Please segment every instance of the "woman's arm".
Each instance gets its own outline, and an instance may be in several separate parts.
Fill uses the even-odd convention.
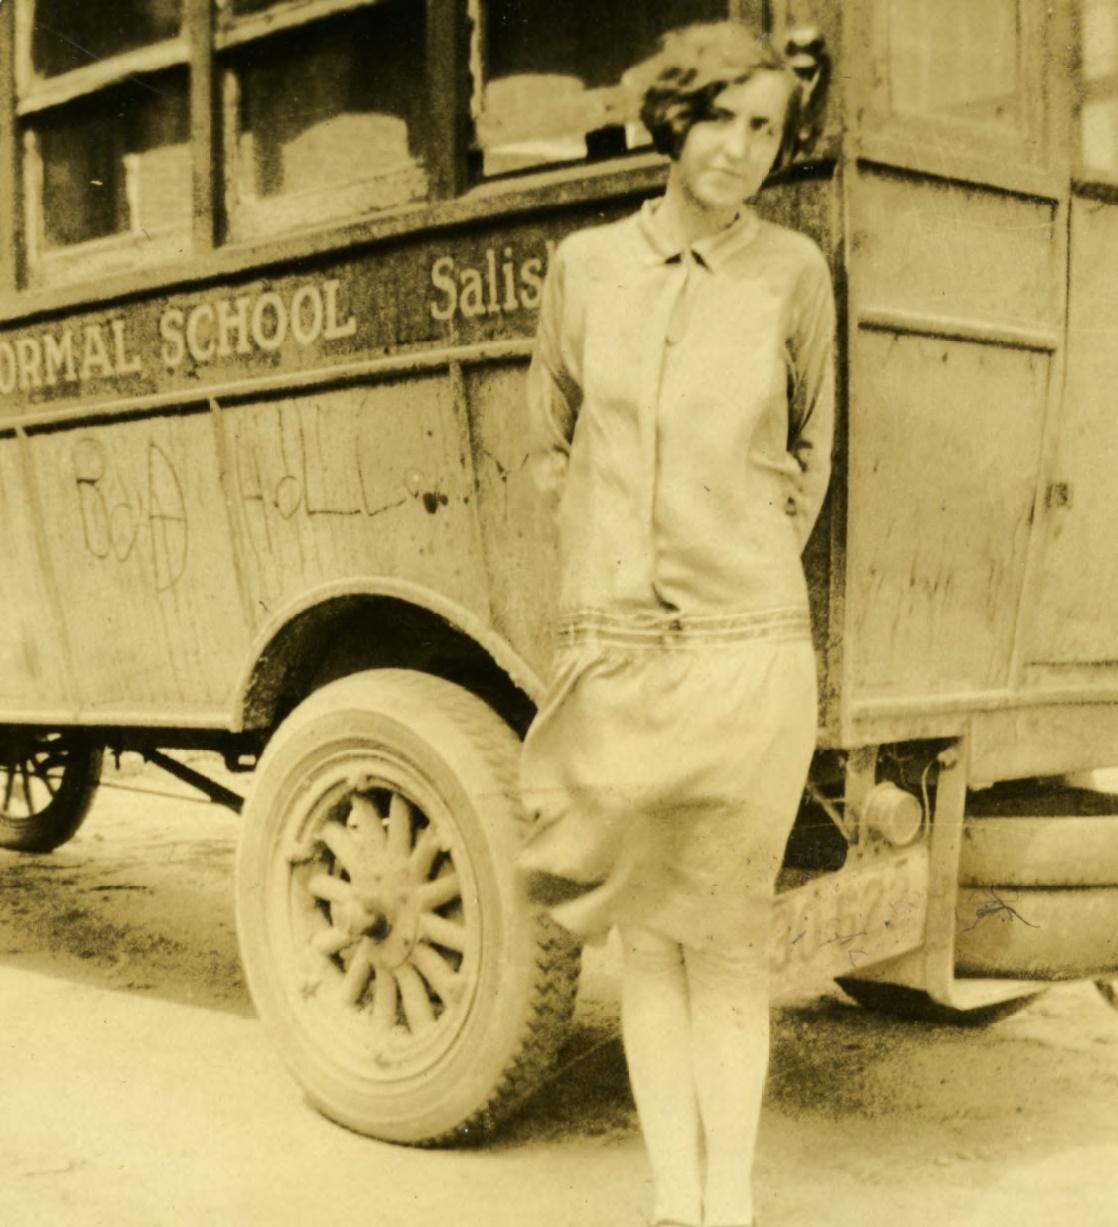
[[[834,346],[835,320],[834,296],[829,270],[820,252],[805,271],[801,285],[796,323],[791,341],[792,379],[789,419],[789,450],[799,469],[791,494],[791,511],[796,525],[801,551],[806,544],[821,508],[830,478],[834,428],[835,402]]]
[[[536,343],[528,377],[529,467],[534,480],[552,512],[557,507],[565,482],[573,433],[582,398],[579,384],[572,373],[571,322],[566,313],[566,276],[564,248],[561,244],[553,253],[543,289]]]

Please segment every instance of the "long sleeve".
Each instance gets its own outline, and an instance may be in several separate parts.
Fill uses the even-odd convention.
[[[800,549],[806,545],[824,500],[830,477],[834,429],[835,400],[834,347],[835,321],[834,295],[828,268],[821,255],[805,272],[795,327],[790,343],[792,366],[792,391],[789,416],[789,452],[795,461],[799,471],[792,484],[791,496]]]
[[[553,254],[543,290],[536,343],[528,375],[529,465],[534,480],[552,511],[557,506],[565,483],[572,439],[582,396],[581,389],[572,371],[571,342],[566,311],[564,250],[561,245]]]

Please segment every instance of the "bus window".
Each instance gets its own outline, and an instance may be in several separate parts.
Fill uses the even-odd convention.
[[[42,166],[40,239],[44,250],[125,234],[153,236],[166,229],[189,231],[191,220],[191,164],[188,145],[189,121],[185,71],[160,74],[141,84],[130,82],[45,114],[35,128]]]
[[[226,78],[234,118],[231,144],[235,161],[229,210],[234,238],[246,238],[283,228],[404,205],[427,197],[425,109],[425,29],[423,0],[384,0],[376,5],[314,21],[287,32],[256,38],[237,47],[230,56]],[[259,0],[238,0],[237,9],[260,10]]]
[[[474,116],[484,175],[493,175],[551,163],[583,160],[599,150],[608,155],[649,142],[641,125],[628,124],[619,110],[619,87],[623,71],[654,50],[658,37],[671,28],[693,22],[727,17],[728,0],[661,0],[655,5],[634,4],[631,0],[570,0],[560,5],[551,0],[470,0],[473,23]]]
[[[887,0],[889,41],[888,53],[890,101],[894,113],[933,116],[1019,128],[1023,125],[1019,68],[1020,50],[1018,0]]]
[[[92,3],[88,0],[35,0],[33,23],[31,27],[31,60],[33,71],[42,77],[53,77],[140,47],[176,37],[181,29],[183,0],[115,0],[110,4]]]
[[[189,48],[182,34],[183,0],[120,0],[108,9],[79,0],[35,0],[16,9],[18,104],[24,160],[24,226],[30,284],[44,285],[115,272],[185,254],[190,249],[193,218],[189,107]]]
[[[1079,25],[1082,99],[1081,110],[1081,161],[1086,175],[1101,174],[1111,179],[1118,177],[1118,4],[1113,0],[1083,0]]]

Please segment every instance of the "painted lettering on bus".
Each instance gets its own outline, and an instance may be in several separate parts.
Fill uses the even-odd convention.
[[[171,307],[164,311],[159,322],[162,363],[168,371],[177,370],[189,357],[195,365],[204,365],[236,355],[247,356],[256,352],[273,353],[282,348],[288,338],[303,348],[321,341],[335,341],[356,335],[358,324],[355,316],[346,312],[339,303],[340,281],[333,279],[320,283],[305,283],[284,296],[274,290],[199,303],[190,309]]]
[[[161,363],[168,373],[176,371],[189,358],[196,367],[234,357],[276,352],[289,340],[302,348],[355,336],[359,321],[342,304],[339,279],[303,283],[282,294],[270,288],[258,293],[204,301],[190,307],[168,306],[158,318]],[[69,326],[56,331],[0,339],[0,395],[31,393],[68,384],[81,386],[102,380],[144,374],[145,356],[130,333],[127,319],[120,317],[108,321]]]
[[[143,369],[142,357],[132,350],[124,319],[119,318],[103,323],[92,323],[80,328],[66,328],[59,332],[17,337],[12,340],[0,337],[0,394],[10,395],[18,391],[27,393],[57,386],[61,383],[82,383],[99,378],[140,373]]]
[[[430,284],[436,295],[428,302],[432,320],[444,323],[459,317],[468,319],[537,310],[540,306],[545,271],[556,243],[548,239],[545,245],[546,255],[519,259],[510,246],[486,249],[480,264],[471,263],[449,254],[438,257],[430,267]]]

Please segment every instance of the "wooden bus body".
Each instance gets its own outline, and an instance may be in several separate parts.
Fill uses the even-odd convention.
[[[7,846],[42,851],[74,833],[106,747],[137,749],[203,783],[163,751],[204,746],[256,767],[238,866],[238,925],[253,997],[313,1099],[334,1117],[379,1136],[423,1141],[491,1123],[533,1087],[555,1052],[571,1002],[578,954],[523,902],[515,873],[514,753],[547,677],[554,543],[527,474],[522,387],[549,251],[568,232],[628,213],[663,186],[666,169],[624,107],[620,75],[667,27],[737,15],[778,37],[811,24],[822,34],[830,75],[813,148],[761,193],[760,211],[813,236],[831,261],[838,295],[840,419],[831,492],[806,553],[821,690],[819,750],[777,906],[774,969],[790,992],[836,974],[863,1001],[991,1014],[1050,981],[1118,971],[1118,827],[1108,805],[1077,790],[1018,786],[1118,760],[1118,494],[1109,467],[1118,445],[1118,2],[679,0],[647,5],[499,0],[131,0],[109,21],[78,0],[17,0],[0,8],[0,538],[6,583],[0,614],[0,748],[6,767],[2,822]]]

